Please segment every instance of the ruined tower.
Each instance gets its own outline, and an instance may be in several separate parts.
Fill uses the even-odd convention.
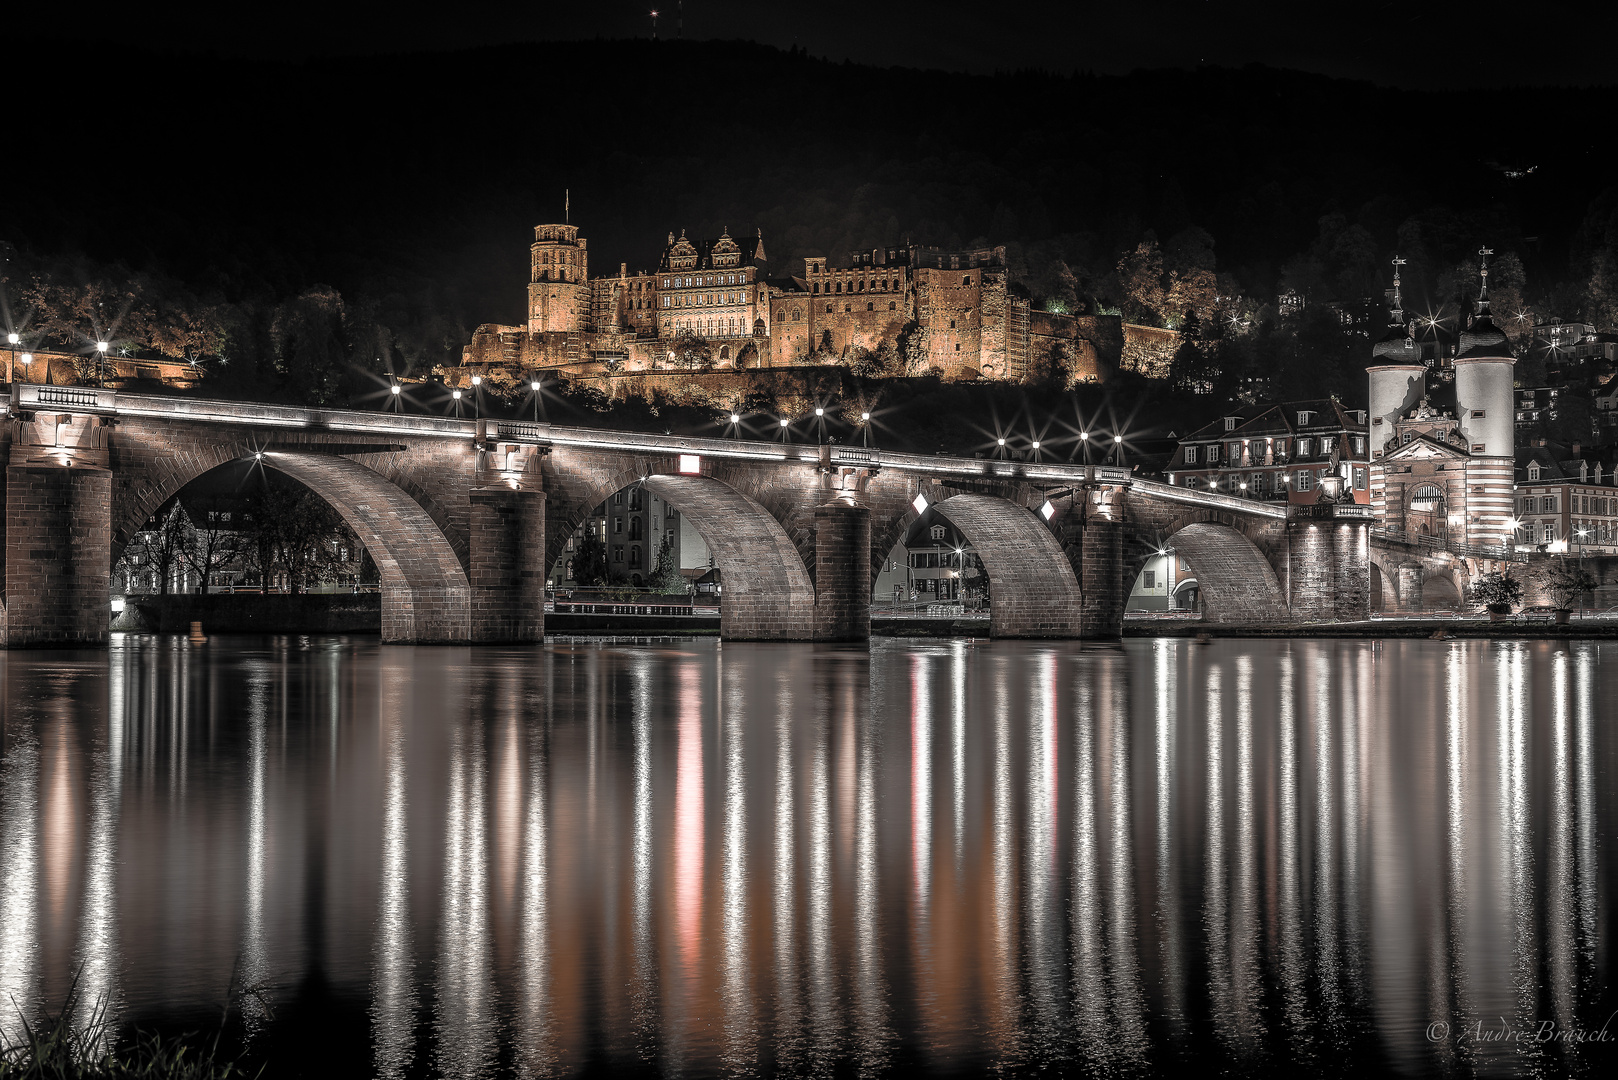
[[[564,223],[535,226],[535,239],[531,249],[531,274],[528,289],[527,327],[530,333],[579,332],[587,329],[590,300],[587,259],[587,241],[578,237],[579,228]]]

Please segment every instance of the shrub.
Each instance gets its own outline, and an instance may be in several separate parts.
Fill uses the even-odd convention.
[[[1522,583],[1500,572],[1482,575],[1473,582],[1469,590],[1469,598],[1473,603],[1482,604],[1488,611],[1500,614],[1509,613],[1514,605],[1520,602],[1523,591]]]

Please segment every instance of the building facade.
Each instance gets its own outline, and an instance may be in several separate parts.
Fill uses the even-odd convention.
[[[650,585],[664,539],[669,542],[675,570],[681,569],[681,543],[682,519],[675,508],[637,485],[618,491],[595,509],[566,542],[563,554],[547,575],[551,587],[572,588],[579,584],[575,577],[575,559],[587,535],[593,534],[603,547],[609,580],[637,587]]]
[[[590,279],[587,243],[575,225],[535,226],[525,326],[480,325],[463,351],[461,371],[445,372],[452,380],[503,367],[519,377],[543,369],[578,375],[642,373],[693,366],[722,370],[848,362],[864,352],[892,351],[910,374],[936,374],[947,379],[1022,380],[1039,361],[1056,355],[1082,381],[1099,381],[1116,368],[1124,341],[1118,316],[1077,316],[1032,310],[1031,300],[1011,279],[1003,247],[954,252],[913,245],[850,254],[840,266],[823,257],[806,258],[805,276],[770,277],[762,234],[701,240],[670,232],[655,272],[631,274],[623,263],[616,274]]]
[[[1516,541],[1519,547],[1531,547],[1539,551],[1618,555],[1618,474],[1610,457],[1576,444],[1561,453],[1542,439],[1518,450],[1516,456]]]
[[[1323,500],[1369,502],[1368,439],[1365,413],[1347,410],[1333,398],[1307,401],[1241,406],[1182,438],[1166,469],[1169,484],[1214,490],[1239,497],[1310,504]]]
[[[874,584],[872,602],[878,605],[917,603],[974,603],[987,599],[987,577],[977,554],[963,534],[945,518],[929,509],[915,521],[889,556]]]

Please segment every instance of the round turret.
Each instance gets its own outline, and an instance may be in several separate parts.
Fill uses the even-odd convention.
[[[1454,364],[1458,419],[1469,450],[1475,456],[1510,458],[1514,455],[1515,437],[1513,390],[1515,361],[1506,336],[1492,321],[1487,284],[1488,270],[1486,262],[1481,271],[1481,287],[1474,313],[1459,336],[1457,355]],[[1490,251],[1485,247],[1480,253],[1486,258]]]

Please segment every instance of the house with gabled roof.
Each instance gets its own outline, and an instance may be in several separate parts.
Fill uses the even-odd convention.
[[[1237,406],[1182,438],[1165,471],[1171,485],[1211,490],[1240,497],[1311,504],[1320,500],[1368,502],[1367,417],[1363,411],[1350,410],[1334,399],[1313,400]]]

